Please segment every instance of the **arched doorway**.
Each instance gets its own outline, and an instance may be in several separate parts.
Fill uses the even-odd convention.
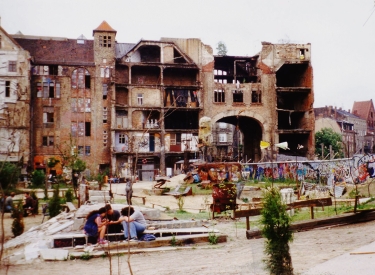
[[[245,116],[226,116],[228,117],[223,117],[216,121],[216,123],[222,122],[234,125],[233,136],[233,142],[232,146],[233,150],[233,159],[237,161],[239,160],[243,162],[258,162],[261,158],[260,142],[262,138],[262,129],[261,125],[259,121],[253,118]]]

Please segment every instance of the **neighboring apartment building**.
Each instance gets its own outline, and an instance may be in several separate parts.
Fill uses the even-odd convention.
[[[366,121],[367,125],[366,134],[365,132],[364,139],[364,152],[369,153],[375,153],[375,144],[374,140],[375,132],[375,111],[373,103],[371,98],[371,100],[365,101],[354,102],[353,105],[352,113],[357,116],[358,116]]]
[[[195,159],[201,157],[198,135],[199,119],[206,115],[212,119],[216,146],[209,150],[208,159],[237,159],[254,162],[260,161],[266,153],[260,150],[260,141],[264,140],[273,143],[288,142],[291,150],[282,153],[295,154],[298,143],[305,147],[297,153],[311,159],[314,155],[313,77],[311,63],[311,46],[295,44],[277,45],[264,42],[261,53],[252,57],[214,56],[211,47],[196,39],[163,38],[157,41],[142,40],[135,44],[119,43],[115,40],[116,31],[104,21],[100,26],[93,31],[94,40],[88,40],[82,36],[77,39],[16,35],[12,36],[31,56],[31,100],[33,123],[31,130],[32,158],[33,168],[41,169],[52,156],[61,160],[61,146],[71,142],[90,170],[95,173],[108,167],[112,173],[125,177],[132,174],[132,168],[136,168],[141,179],[148,180],[156,174],[166,174],[166,170],[183,158]]]
[[[355,154],[363,152],[365,147],[365,136],[367,128],[366,122],[367,121],[351,113],[350,114],[350,110],[346,111],[341,109],[334,108],[331,106],[327,106],[319,108],[314,108],[316,119],[316,124],[315,128],[316,132],[321,130],[323,128],[332,128],[336,132],[342,135],[342,139],[344,152],[345,157],[351,157]],[[331,120],[335,124],[328,124],[327,121]]]
[[[25,50],[0,26],[0,161],[19,162],[23,168],[22,173],[26,175],[30,157],[30,122],[32,119],[30,116],[30,83],[29,79],[30,67],[30,54]]]

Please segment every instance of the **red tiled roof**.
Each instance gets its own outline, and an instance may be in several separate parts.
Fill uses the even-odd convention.
[[[71,65],[94,65],[94,57],[93,40],[85,40],[85,44],[78,44],[77,40],[73,39],[55,40],[37,39],[33,39],[15,38],[15,39],[21,47],[30,52],[34,64],[46,65],[50,64]]]
[[[106,21],[103,21],[95,30],[94,28],[94,32],[97,31],[113,32],[117,33],[117,31],[112,28]]]
[[[355,114],[360,117],[367,120],[370,111],[373,104],[372,99],[368,101],[366,101],[354,102],[352,110],[352,113]]]

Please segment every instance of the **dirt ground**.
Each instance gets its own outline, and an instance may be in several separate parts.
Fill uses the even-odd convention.
[[[192,274],[208,275],[215,274],[252,274],[257,275],[268,274],[263,268],[262,264],[264,244],[264,239],[246,239],[246,229],[237,222],[230,220],[218,219],[215,228],[228,235],[228,242],[215,245],[210,245],[174,248],[170,247],[152,252],[131,255],[130,264],[133,274],[157,275]],[[299,232],[294,234],[294,240],[290,245],[290,247],[295,274],[302,274],[314,266],[333,258],[375,241],[375,221],[371,222]],[[26,264],[10,266],[0,266],[0,275],[6,274],[29,275],[32,269],[33,274],[45,275],[58,274],[88,274],[93,275],[114,274],[131,274],[128,267],[127,255],[113,257],[111,265],[108,258],[96,258],[88,261],[78,260],[71,260],[60,262],[46,262],[38,260],[30,264]],[[156,203],[173,208],[177,207],[176,201],[173,197],[147,196],[145,205],[150,207],[150,203]],[[190,196],[185,199],[185,207],[198,208],[208,200],[207,196]],[[39,224],[43,218],[40,214],[35,217],[25,217],[25,230]],[[11,219],[8,213],[5,217],[4,223],[6,239],[11,238]],[[136,189],[136,193],[141,191]]]

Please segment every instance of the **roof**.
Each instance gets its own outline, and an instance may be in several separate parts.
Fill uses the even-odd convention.
[[[129,52],[136,44],[132,43],[116,43],[115,48],[115,54],[116,58],[121,58]]]
[[[31,38],[22,38],[18,37],[14,39],[25,49],[29,51],[31,56],[33,59],[33,64],[42,64],[46,65],[50,64],[69,65],[94,65],[94,53],[93,40],[85,40],[85,44],[79,44],[76,39],[68,39],[50,40],[38,38],[35,39]]]
[[[0,32],[1,32],[5,35],[13,42],[16,47],[21,48],[21,47],[14,38],[10,35],[0,26]]]
[[[373,104],[372,99],[368,101],[364,101],[354,102],[353,106],[352,111],[353,114],[357,114],[360,117],[364,119],[367,119],[372,106],[373,106]]]
[[[103,21],[97,28],[93,30],[93,32],[100,31],[108,32],[112,32],[117,33],[117,31],[112,28],[106,21]]]

